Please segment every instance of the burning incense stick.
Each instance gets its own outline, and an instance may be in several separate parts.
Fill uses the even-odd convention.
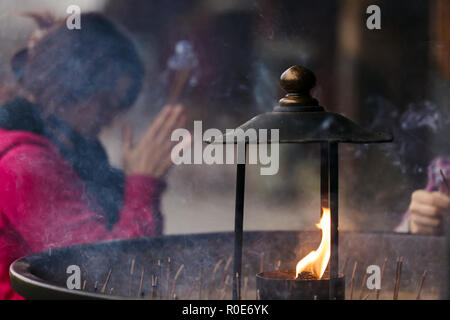
[[[416,300],[420,300],[421,293],[425,279],[427,274],[427,270],[425,270],[423,274],[419,285],[417,294],[416,299]]]
[[[169,100],[168,104],[173,105],[178,102],[178,100],[182,93],[186,83],[189,78],[189,75],[191,71],[190,69],[182,69],[177,71],[175,75],[174,84],[170,92]]]
[[[381,283],[383,279],[384,274],[387,263],[388,258],[385,258],[381,271],[380,282],[380,286],[381,284]],[[381,289],[381,288],[376,290],[376,300],[379,300]]]
[[[171,263],[171,259],[172,258],[168,257],[167,271],[166,276],[166,280],[167,284],[166,285],[166,293],[167,299],[170,299],[170,275],[171,269],[170,271]]]
[[[172,284],[172,291],[171,296],[173,297],[175,294],[176,283],[179,276],[184,267],[184,264],[182,264],[179,268],[174,277]]]
[[[358,263],[356,260],[354,264],[351,280],[350,283],[350,300],[354,299],[353,298],[353,289],[355,276]]]
[[[169,99],[169,104],[173,104],[176,103],[183,90],[191,72],[198,66],[198,60],[193,47],[192,43],[184,40],[176,43],[174,55],[168,60],[168,67],[176,71],[175,76],[174,82],[174,86],[172,87]]]
[[[131,296],[132,283],[134,271],[135,262],[135,258],[134,257],[131,261],[130,274],[129,287],[129,291],[128,295]]]
[[[398,296],[400,283],[402,270],[403,257],[399,257],[398,259],[397,257],[397,263],[396,276],[394,288],[393,300],[398,300]]]
[[[110,268],[106,279],[104,284],[101,290],[101,293],[105,293],[108,283],[109,282],[112,271],[112,268]]]
[[[137,295],[137,297],[142,297],[143,279],[144,281],[144,271],[145,273],[144,267],[142,267],[140,281],[139,287]]]

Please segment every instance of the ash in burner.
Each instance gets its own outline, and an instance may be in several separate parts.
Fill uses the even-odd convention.
[[[313,273],[307,272],[301,272],[297,280],[320,280],[312,274]]]

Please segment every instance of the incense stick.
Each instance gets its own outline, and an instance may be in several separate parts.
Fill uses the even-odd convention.
[[[281,260],[278,260],[276,266],[275,270],[278,271],[280,271],[281,265]]]
[[[230,256],[227,261],[225,265],[224,266],[222,280],[222,282],[226,282],[225,281],[227,274],[228,269],[231,264],[232,260],[232,256]]]
[[[179,276],[184,267],[184,264],[182,264],[179,268],[174,277],[174,279],[172,283],[172,291],[171,296],[173,297],[175,294],[176,283]]]
[[[110,268],[106,279],[104,284],[101,290],[101,293],[105,293],[110,277],[112,272],[112,268]]]
[[[403,257],[399,257],[401,258],[397,258],[397,263],[396,276],[394,288],[393,300],[398,300],[399,287],[400,285],[401,275],[402,269]]]
[[[223,261],[223,259],[220,259],[216,264],[214,267],[212,274],[211,281],[213,282],[215,280],[215,276],[219,268]]]
[[[237,299],[240,300],[241,300],[240,279],[239,273],[237,271],[235,275],[236,281],[236,287]]]
[[[350,300],[354,299],[353,298],[353,292],[354,280],[357,267],[358,263],[356,260],[354,264],[351,280],[350,283]]]
[[[369,274],[365,273],[362,280],[360,294],[360,300],[362,300],[365,286],[368,275]]]
[[[134,257],[131,261],[130,274],[129,287],[129,291],[128,295],[131,296],[132,283],[134,271],[135,262],[135,258]]]
[[[227,275],[224,282],[223,288],[224,288],[228,285],[230,277],[231,276]]]
[[[381,272],[380,281],[380,287],[381,285],[381,283],[383,279],[385,270],[387,263],[387,259],[388,261],[387,256],[384,260],[384,261]],[[376,300],[379,300],[381,289],[381,286],[380,289],[377,289],[376,292]]]
[[[138,291],[137,296],[138,297],[142,297],[143,279],[144,281],[144,273],[145,271],[143,266],[142,268],[140,282]]]
[[[263,251],[260,256],[260,273],[264,272],[264,257],[265,253]]]
[[[187,294],[187,298],[185,299],[189,300],[192,295],[193,292],[196,284],[198,282],[194,281],[193,282]]]
[[[172,87],[170,94],[168,101],[170,102],[167,104],[171,105],[175,104],[178,100],[182,92],[189,77],[190,71],[192,70],[188,69],[183,69],[176,72],[173,89]]]
[[[171,269],[170,271],[171,263],[171,259],[172,258],[168,257],[167,271],[166,276],[166,283],[167,281],[166,289],[166,293],[167,299],[170,299],[170,275]]]
[[[210,288],[208,292],[208,299],[210,299],[215,286],[214,285],[215,280],[216,278],[216,274],[219,268],[223,261],[223,259],[220,259],[215,265],[212,273],[211,280],[211,284]]]
[[[87,280],[84,280],[83,283],[82,290],[85,291],[87,282]]]
[[[424,272],[421,279],[418,290],[416,298],[416,300],[420,300],[421,293],[425,279],[427,274],[427,270],[424,270]]]
[[[226,294],[227,285],[229,282],[230,277],[228,274],[225,279],[224,284],[222,288],[222,292],[220,298],[220,300],[223,300]]]
[[[448,193],[450,191],[450,187],[446,177],[442,170],[443,169],[440,169],[440,173],[443,179],[443,181],[446,187]]]
[[[157,295],[156,294],[158,281],[158,277],[154,275],[152,275],[152,284],[151,299],[156,299]]]
[[[225,298],[226,294],[226,289],[225,287],[222,291],[221,295],[220,296],[219,300],[223,300]]]
[[[162,268],[161,261],[159,258],[157,263],[158,265],[158,275],[157,277],[161,283],[161,285],[157,288],[159,292],[159,295],[157,292],[157,294],[161,299],[163,296],[163,294],[162,289],[163,291],[162,284]]]
[[[243,300],[247,300],[247,296],[248,284],[248,280],[250,279],[247,276],[245,277],[244,278],[243,296]]]
[[[224,267],[224,268],[225,273],[228,269],[232,261],[232,257],[230,256],[227,261]]]

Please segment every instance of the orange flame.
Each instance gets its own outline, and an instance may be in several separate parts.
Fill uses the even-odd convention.
[[[310,272],[316,279],[321,279],[325,271],[329,261],[330,257],[330,208],[322,208],[322,217],[319,224],[315,225],[322,230],[322,237],[321,242],[317,250],[312,251],[297,263],[296,270],[296,279],[303,272]]]

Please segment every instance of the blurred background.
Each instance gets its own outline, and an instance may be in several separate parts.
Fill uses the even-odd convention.
[[[177,65],[173,63],[177,45],[192,48],[189,77],[180,99],[186,106],[191,121],[202,120],[204,128],[233,129],[259,113],[270,111],[283,95],[279,82],[280,74],[291,65],[302,64],[315,72],[318,82],[313,94],[327,110],[341,113],[367,128],[392,131],[396,142],[384,145],[341,145],[340,150],[340,230],[391,231],[399,223],[408,206],[411,192],[425,186],[427,179],[427,166],[433,158],[450,154],[448,139],[450,132],[450,16],[450,0],[323,0],[319,1],[291,0],[276,1],[270,0],[95,0],[28,0],[14,1],[0,0],[0,103],[15,94],[15,83],[8,63],[13,53],[26,46],[31,32],[36,28],[33,22],[19,14],[29,11],[48,11],[64,19],[68,5],[78,5],[83,12],[100,11],[122,26],[134,39],[146,64],[147,72],[145,87],[135,107],[125,115],[117,119],[100,135],[111,161],[117,167],[121,167],[120,144],[120,129],[127,121],[139,132],[146,128],[169,98],[177,75]],[[312,230],[319,219],[319,149],[316,145],[298,146],[289,145],[280,147],[280,172],[274,176],[260,176],[258,166],[248,166],[245,211],[245,230]],[[166,219],[165,234],[192,233],[232,230],[234,221],[235,165],[183,165],[172,169],[168,177],[168,188],[163,199],[162,209]],[[381,7],[381,30],[368,30],[366,8],[373,3]]]

